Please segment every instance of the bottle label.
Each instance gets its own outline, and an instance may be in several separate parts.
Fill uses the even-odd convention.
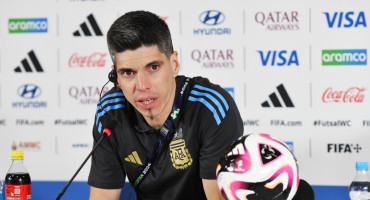
[[[5,200],[31,200],[31,184],[26,184],[28,185],[5,185]]]
[[[370,198],[370,193],[366,191],[350,191],[350,199],[353,200],[369,200]]]

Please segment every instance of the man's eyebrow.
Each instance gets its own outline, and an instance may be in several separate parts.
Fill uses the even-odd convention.
[[[164,62],[160,60],[155,60],[151,62],[148,63],[148,65],[147,63],[145,67],[149,67],[156,64],[158,65],[162,65]],[[134,71],[132,68],[128,67],[127,68],[123,67],[118,69],[117,68],[117,73],[123,72],[126,71]]]
[[[123,72],[126,71],[134,71],[130,68],[119,68],[121,69],[117,69],[117,73]]]
[[[151,66],[155,64],[160,65],[162,65],[164,62],[160,60],[155,60],[151,62],[146,65],[146,67],[147,67]]]

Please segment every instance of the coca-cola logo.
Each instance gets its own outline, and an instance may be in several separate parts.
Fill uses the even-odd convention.
[[[326,103],[334,102],[337,103],[362,103],[364,99],[365,95],[362,93],[366,90],[363,86],[362,88],[356,87],[352,87],[346,90],[335,90],[331,87],[328,87],[323,94],[322,99],[323,102]]]
[[[234,66],[233,50],[231,49],[208,49],[202,50],[196,49],[191,52],[191,57],[195,62],[199,63],[205,68],[233,68]]]
[[[106,63],[106,57],[107,53],[105,53],[95,52],[88,56],[84,56],[80,55],[77,53],[73,53],[69,59],[68,65],[72,68],[93,67],[104,67]]]

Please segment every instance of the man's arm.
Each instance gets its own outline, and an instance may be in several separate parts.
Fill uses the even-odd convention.
[[[90,186],[90,200],[119,200],[121,192],[122,189],[102,189]]]
[[[203,186],[206,196],[208,200],[224,200],[218,186],[217,181],[216,179],[202,179]]]

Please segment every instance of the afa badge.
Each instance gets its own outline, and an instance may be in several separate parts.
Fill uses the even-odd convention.
[[[173,166],[177,169],[185,169],[192,164],[192,159],[190,154],[187,148],[186,147],[185,141],[182,137],[182,130],[180,127],[176,133],[175,133],[174,137],[169,146],[170,147],[170,151],[171,159]]]

